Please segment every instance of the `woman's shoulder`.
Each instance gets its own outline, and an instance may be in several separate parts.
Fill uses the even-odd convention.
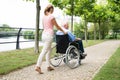
[[[48,14],[50,15],[45,15],[42,17],[54,17],[54,15],[52,14]]]
[[[53,14],[49,14],[49,17],[53,17],[54,19],[54,15]]]
[[[56,18],[51,14],[47,15],[45,15],[44,14],[43,19],[51,19]]]
[[[52,14],[49,14],[48,16],[49,20],[51,20],[55,18]]]

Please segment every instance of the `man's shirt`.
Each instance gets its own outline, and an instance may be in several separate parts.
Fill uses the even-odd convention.
[[[77,37],[68,30],[66,30],[68,34],[69,38],[70,41],[74,41],[76,38]],[[59,29],[56,33],[56,35],[63,35],[65,34],[61,31]]]

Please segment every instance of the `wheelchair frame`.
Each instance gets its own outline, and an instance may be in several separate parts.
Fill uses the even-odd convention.
[[[60,53],[58,52],[54,54],[54,55],[50,60],[50,64],[55,67],[57,67],[62,63],[60,62],[64,62],[69,68],[73,69],[78,67],[79,65],[80,67],[81,62],[81,58],[80,54],[82,54],[81,51],[78,50],[79,44],[74,42],[70,42],[67,48],[65,53]],[[56,45],[52,47],[52,51],[56,50],[57,45]]]

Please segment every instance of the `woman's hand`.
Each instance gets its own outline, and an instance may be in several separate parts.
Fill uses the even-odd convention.
[[[68,32],[66,31],[64,31],[64,34],[68,34]]]

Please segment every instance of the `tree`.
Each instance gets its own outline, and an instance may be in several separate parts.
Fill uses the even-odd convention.
[[[85,39],[87,43],[87,19],[86,18],[88,14],[88,12],[92,11],[93,5],[94,2],[95,4],[95,0],[49,0],[52,4],[60,8],[60,9],[64,9],[66,13],[67,14],[73,16],[71,15],[74,13],[75,16],[80,16],[78,17],[83,16],[85,16],[83,18],[85,21],[85,28],[84,26],[85,32]],[[73,11],[73,13],[72,12],[70,11]]]
[[[1,26],[0,31],[13,31],[15,29],[11,29],[11,27],[9,25],[5,24],[4,24],[0,26],[0,28]]]
[[[36,7],[37,11],[36,16],[36,26],[35,39],[35,53],[39,53],[39,26],[40,14],[40,1],[38,0],[36,0]]]
[[[90,12],[92,12],[92,8],[94,7],[95,0],[76,0],[75,4],[75,8],[74,11],[75,9],[75,14],[76,16],[80,16],[84,19],[85,23],[84,27],[85,35],[85,39],[87,43],[87,35],[88,37],[87,33],[88,35],[87,30],[88,29],[87,26],[88,21],[87,18]]]
[[[110,7],[112,11],[117,12],[115,13],[120,14],[120,0],[108,0],[109,6]]]
[[[40,16],[40,0],[36,0],[36,12],[37,10],[36,15],[36,24],[35,37],[35,48],[34,49],[35,53],[39,53],[39,28]],[[34,3],[34,0],[25,0],[28,1],[33,1]]]
[[[79,22],[81,23],[74,23],[74,33],[76,36],[77,37],[81,37],[79,38],[84,39],[84,22]]]
[[[108,31],[109,28],[107,28],[111,25],[109,25],[111,17],[112,18],[114,14],[114,13],[110,11],[108,5],[106,4],[104,5],[96,4],[95,3],[94,8],[91,9],[93,9],[91,13],[90,12],[87,20],[90,22],[93,22],[94,24],[94,40],[96,40],[97,35],[96,37],[96,32],[97,34],[96,27],[98,23],[98,28],[99,28],[98,32],[99,36],[98,34],[100,40],[102,38],[103,39]]]
[[[103,38],[102,37],[101,33],[102,31],[101,25],[103,25],[101,23],[106,21],[108,17],[107,16],[106,12],[107,8],[106,10],[105,6],[104,6],[99,5],[95,6],[95,13],[96,15],[95,16],[97,20],[94,22],[97,22],[99,26],[98,25],[99,29],[98,32],[99,30],[99,39]]]
[[[120,30],[120,26],[119,28],[120,24],[119,21],[120,23],[120,0],[108,0],[109,5],[108,3],[109,11],[110,9],[113,14],[114,14],[111,18],[111,20],[113,24],[112,23],[113,29],[113,31],[118,30]]]

